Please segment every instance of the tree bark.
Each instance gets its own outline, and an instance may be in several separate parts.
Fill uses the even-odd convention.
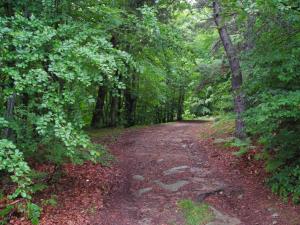
[[[94,110],[92,119],[91,123],[91,127],[96,128],[102,127],[100,126],[103,125],[104,109],[104,108],[106,92],[106,88],[104,86],[100,86],[98,90],[98,92],[95,109]]]
[[[14,12],[13,1],[11,0],[5,0],[3,3],[5,16],[10,17],[14,16]]]
[[[241,69],[239,59],[230,37],[228,31],[221,14],[221,9],[219,1],[213,1],[214,20],[218,30],[220,38],[223,44],[226,54],[228,58],[232,74],[232,79],[231,84],[233,93],[234,101],[234,108],[236,115],[236,124],[235,133],[236,137],[244,139],[246,137],[244,121],[243,122],[242,114],[245,110],[245,106],[244,95],[241,88],[243,82]]]
[[[118,100],[118,96],[114,95],[114,93],[111,93],[111,97],[110,114],[110,118],[109,127],[115,127],[117,126],[117,122]]]
[[[122,95],[123,97],[122,93],[123,94],[122,90],[118,90],[118,105],[117,116],[119,125],[121,123],[123,118],[122,119],[122,114],[123,100]]]
[[[128,127],[133,126],[135,122],[134,115],[135,108],[136,104],[136,97],[132,94],[131,90],[127,89],[124,91],[125,105],[126,122],[126,126]]]
[[[126,126],[129,127],[135,125],[135,123],[136,115],[135,117],[137,101],[138,99],[135,92],[137,92],[139,83],[138,77],[134,74],[131,79],[130,78],[127,82],[126,88],[124,91],[125,112]]]
[[[183,117],[182,116],[183,112],[184,96],[184,88],[182,87],[180,87],[179,94],[178,104],[177,115],[177,119],[178,121],[182,121]]]

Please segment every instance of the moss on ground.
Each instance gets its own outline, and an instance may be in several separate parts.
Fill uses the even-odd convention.
[[[186,222],[186,225],[203,225],[213,220],[214,219],[214,215],[212,211],[208,205],[203,203],[196,203],[191,200],[187,199],[183,199],[185,200],[181,200],[178,202],[178,206],[183,214]]]

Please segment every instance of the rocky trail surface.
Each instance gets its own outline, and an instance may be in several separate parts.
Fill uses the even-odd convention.
[[[249,172],[237,169],[239,162],[229,153],[214,147],[211,140],[198,139],[200,132],[205,133],[208,126],[204,123],[198,122],[178,122],[125,131],[114,143],[109,146],[112,152],[117,158],[117,166],[122,172],[121,180],[117,185],[116,190],[105,199],[105,207],[93,217],[92,224],[107,225],[186,225],[183,215],[178,208],[178,201],[182,199],[191,199],[196,202],[208,202],[214,215],[214,220],[207,225],[300,225],[299,208],[289,205],[285,205],[266,188],[263,183],[263,174]]]

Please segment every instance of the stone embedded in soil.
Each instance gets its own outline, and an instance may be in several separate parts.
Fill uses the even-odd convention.
[[[184,165],[185,166],[180,166],[169,169],[163,172],[163,173],[165,176],[168,175],[176,174],[184,172],[185,169],[189,168],[188,166]]]
[[[239,199],[243,199],[243,194],[240,194],[240,196],[239,194],[237,198]]]
[[[216,189],[203,192],[198,195],[197,200],[198,202],[202,202],[206,198],[211,195],[217,194],[218,193],[223,194],[223,189],[224,191],[223,187],[218,187],[220,188],[216,188]]]
[[[193,183],[198,184],[200,188],[197,190],[205,191],[209,191],[218,189],[226,187],[227,185],[223,182],[210,178],[210,179],[205,176],[203,177],[192,177],[191,180]]]
[[[146,193],[151,191],[153,188],[151,187],[147,187],[149,188],[143,188],[138,190],[135,194],[138,198],[139,197]]]
[[[191,173],[196,173],[201,172],[204,170],[198,167],[191,167],[190,170]]]
[[[175,183],[171,184],[167,184],[160,182],[162,181],[156,180],[153,182],[155,183],[162,188],[168,191],[175,192],[177,191],[182,187],[190,183],[189,181],[184,180],[180,180]]]
[[[142,181],[146,179],[142,176],[140,175],[134,175],[132,178],[135,180]]]
[[[205,225],[240,225],[241,223],[241,222],[238,218],[232,217],[228,215],[223,213],[211,206],[210,207],[213,212],[215,219],[207,224]]]
[[[192,167],[194,168],[191,168],[190,172],[194,174],[199,178],[206,178],[210,176],[211,175],[211,171],[207,169],[203,169],[197,168],[196,170],[196,167]]]
[[[140,225],[152,225],[152,220],[149,218],[144,218],[137,223]]]

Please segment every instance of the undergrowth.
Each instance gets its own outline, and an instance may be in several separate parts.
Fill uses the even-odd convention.
[[[235,116],[232,114],[225,114],[217,117],[216,116],[215,122],[214,122],[212,127],[214,131],[214,136],[228,135],[232,135],[234,134],[235,126]]]

